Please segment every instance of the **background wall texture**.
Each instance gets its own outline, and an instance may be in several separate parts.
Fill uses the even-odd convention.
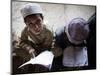
[[[73,18],[80,17],[86,19],[84,20],[88,20],[90,16],[96,12],[96,6],[79,5],[63,4],[46,3],[38,3],[42,8],[44,12],[44,22],[46,25],[49,30],[50,28],[50,30],[55,32],[56,29],[65,25],[66,24],[68,24]],[[12,21],[12,26],[11,24],[12,28],[12,31],[13,39],[17,39],[16,40],[21,36],[21,32],[25,26],[22,15],[21,14],[20,9],[26,4],[30,2],[28,2],[12,1],[12,11],[11,9],[12,15],[11,17]]]

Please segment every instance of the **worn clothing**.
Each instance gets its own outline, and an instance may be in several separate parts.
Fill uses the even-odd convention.
[[[38,35],[33,34],[31,31],[29,31],[27,27],[23,30],[23,32],[22,33],[20,46],[24,48],[26,48],[30,49],[34,48],[36,55],[37,55],[43,51],[46,50],[51,50],[53,53],[55,57],[57,57],[61,55],[62,53],[62,49],[56,45],[53,37],[53,33],[49,31],[49,30],[44,27],[43,31]]]
[[[22,48],[26,48],[29,47],[29,49],[33,48],[35,50],[36,54],[37,55],[43,51],[46,50],[50,50],[51,48],[52,41],[53,39],[53,35],[49,30],[44,27],[40,34],[36,35],[31,32],[28,28],[27,26],[22,32],[21,36],[21,40],[20,45]]]

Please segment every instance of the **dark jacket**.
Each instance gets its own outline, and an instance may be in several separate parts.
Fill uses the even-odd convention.
[[[89,36],[87,40],[87,45],[88,53],[89,67],[91,69],[95,69],[96,67],[96,13],[94,14],[89,18],[88,22],[90,31]]]

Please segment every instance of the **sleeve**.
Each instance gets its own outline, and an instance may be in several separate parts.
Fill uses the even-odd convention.
[[[22,31],[21,36],[20,47],[28,51],[28,52],[33,49],[34,50],[31,45],[32,45],[32,42],[28,40],[28,35],[27,28],[26,28]]]
[[[53,33],[50,31],[46,29],[46,35],[45,33],[46,37],[44,43],[45,46],[47,47],[51,47],[51,46],[53,39]]]

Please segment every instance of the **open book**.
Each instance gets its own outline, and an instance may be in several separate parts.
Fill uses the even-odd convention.
[[[46,67],[50,70],[51,68],[54,56],[52,52],[50,51],[45,51],[41,53],[37,56],[38,57],[32,58],[27,62],[23,64],[20,66],[18,67],[20,68],[26,65],[31,64],[38,64],[42,65]]]

